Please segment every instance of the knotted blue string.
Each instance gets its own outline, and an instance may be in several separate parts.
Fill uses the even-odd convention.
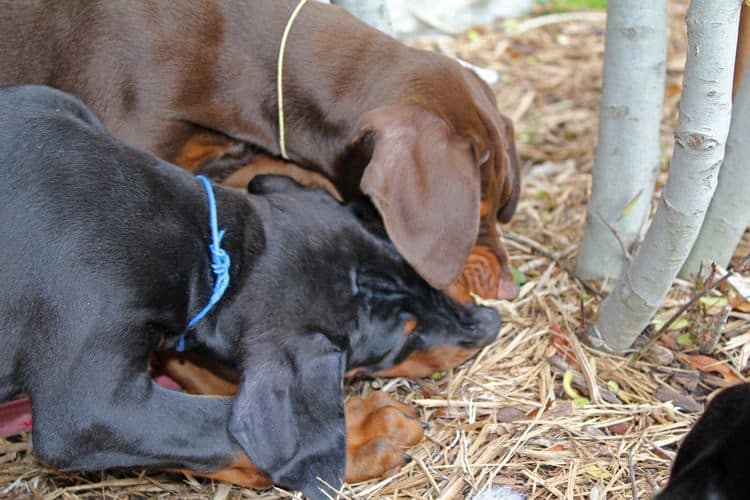
[[[216,204],[213,190],[210,181],[204,176],[197,176],[197,179],[203,183],[206,192],[209,208],[209,218],[212,240],[209,246],[212,261],[211,266],[215,279],[214,287],[208,303],[200,312],[196,314],[188,324],[187,329],[190,330],[204,317],[208,314],[215,305],[222,297],[229,285],[230,277],[229,279],[230,258],[226,251],[220,247],[221,240],[225,233],[225,230],[219,230],[218,225]],[[177,351],[182,352],[185,346],[185,332],[178,340]]]

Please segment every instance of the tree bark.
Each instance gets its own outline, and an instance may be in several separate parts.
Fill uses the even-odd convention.
[[[686,278],[697,273],[703,261],[715,261],[723,267],[727,266],[750,221],[750,169],[747,164],[750,153],[750,75],[745,75],[736,94],[724,159],[719,174],[718,186],[713,197],[699,235],[680,273]]]
[[[621,277],[612,293],[603,302],[596,322],[590,332],[592,342],[617,352],[627,349],[648,324],[657,308],[664,298],[694,243],[715,189],[730,123],[732,79],[741,0],[692,0],[687,14],[688,50],[678,124],[675,131],[675,146],[668,179],[652,224],[632,263]]]
[[[628,262],[628,255],[638,240],[649,213],[652,193],[660,165],[659,129],[662,111],[665,79],[667,33],[667,0],[618,0],[609,2],[607,7],[606,38],[603,74],[603,89],[596,159],[592,175],[592,192],[588,205],[584,237],[578,253],[575,274],[582,279],[618,278]]]
[[[331,4],[339,5],[344,8],[357,17],[371,26],[391,36],[394,36],[389,10],[387,4],[387,0],[331,0]]]

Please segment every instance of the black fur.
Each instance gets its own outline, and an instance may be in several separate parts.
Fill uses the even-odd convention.
[[[750,491],[746,482],[748,471],[750,467],[750,384],[745,383],[730,387],[717,395],[682,443],[674,463],[668,485],[656,498],[662,500],[744,500],[750,497]]]
[[[388,240],[362,222],[363,207],[343,207],[322,191],[306,190],[286,179],[265,177],[251,183],[252,196],[215,186],[220,227],[227,231],[222,244],[232,258],[230,287],[218,306],[186,336],[187,349],[204,349],[240,370],[242,386],[236,399],[196,397],[160,389],[148,375],[148,359],[154,348],[173,348],[190,318],[204,306],[211,292],[208,213],[203,187],[187,172],[114,140],[79,100],[43,86],[0,88],[0,227],[4,228],[0,254],[0,342],[0,402],[24,391],[32,398],[34,424],[33,442],[37,456],[58,467],[89,470],[131,466],[186,467],[210,472],[224,467],[242,450],[277,483],[319,498],[317,476],[336,486],[342,480],[345,463],[345,431],[341,383],[345,370],[357,366],[372,372],[389,367],[415,350],[446,343],[480,346],[493,340],[499,328],[498,314],[486,308],[461,308],[430,287],[405,263]],[[407,337],[401,330],[408,317],[417,317],[419,327]]]

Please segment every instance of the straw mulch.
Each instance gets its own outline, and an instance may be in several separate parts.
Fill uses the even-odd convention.
[[[499,304],[505,322],[497,342],[472,361],[440,377],[418,380],[397,379],[356,382],[348,392],[360,394],[380,387],[420,409],[431,428],[423,441],[411,451],[415,459],[393,477],[345,487],[341,494],[350,498],[465,498],[488,488],[513,490],[530,498],[634,498],[648,498],[666,481],[677,446],[712,392],[746,373],[750,337],[743,333],[750,317],[735,309],[730,315],[722,337],[706,359],[697,357],[695,345],[682,346],[685,336],[713,332],[718,310],[702,302],[687,313],[683,329],[676,329],[642,361],[629,368],[628,359],[590,350],[578,337],[595,316],[601,298],[581,286],[570,274],[582,231],[595,147],[603,49],[603,14],[576,19],[544,18],[559,22],[544,24],[537,18],[511,22],[456,37],[434,37],[416,42],[419,46],[458,56],[501,73],[503,82],[495,86],[502,110],[514,119],[524,168],[524,190],[517,214],[505,233],[513,264],[529,277],[516,302]],[[83,474],[54,472],[34,462],[28,436],[0,443],[0,496],[46,498],[134,497],[191,498],[284,498],[290,495],[278,489],[260,493],[159,471],[121,471]],[[664,158],[669,159],[685,54],[684,5],[673,3],[663,132]],[[659,315],[664,318],[690,297],[691,283],[677,284]],[[563,382],[565,372],[572,380],[566,392]],[[719,363],[706,368],[705,359]],[[723,374],[711,371],[724,366]]]

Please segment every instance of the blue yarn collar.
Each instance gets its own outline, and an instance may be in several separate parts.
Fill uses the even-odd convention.
[[[188,331],[192,329],[198,322],[206,316],[221,299],[229,285],[230,277],[229,278],[230,258],[226,251],[220,247],[221,240],[225,234],[225,230],[219,230],[215,197],[210,181],[204,176],[197,176],[197,178],[203,185],[205,189],[209,208],[209,218],[211,233],[211,242],[209,246],[209,250],[211,255],[211,265],[212,271],[215,276],[214,288],[206,306],[191,319],[187,326]],[[186,331],[180,338],[176,349],[180,352],[184,351]]]

